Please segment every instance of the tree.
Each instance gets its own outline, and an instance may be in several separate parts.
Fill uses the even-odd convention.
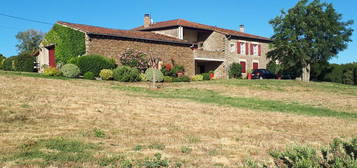
[[[0,55],[0,69],[3,69],[3,62],[5,61],[6,57],[1,54]]]
[[[273,26],[274,32],[272,45],[273,49],[268,53],[268,57],[274,60],[278,60],[287,67],[294,67],[302,70],[302,81],[309,81],[310,75],[310,64],[318,62],[327,61],[346,48],[353,31],[350,27],[353,23],[352,19],[346,22],[342,22],[342,15],[336,12],[336,11],[331,3],[322,3],[318,0],[315,0],[310,3],[306,0],[300,0],[295,6],[286,12],[282,11],[280,16],[278,16],[269,22]]]
[[[45,35],[41,32],[36,30],[30,29],[29,30],[22,32],[17,33],[16,38],[19,42],[16,46],[18,49],[20,53],[31,53],[35,51],[39,48],[39,45],[42,40],[44,36]]]

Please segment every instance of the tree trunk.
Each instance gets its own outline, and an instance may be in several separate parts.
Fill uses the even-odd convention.
[[[308,64],[308,65],[302,68],[302,79],[301,80],[305,82],[309,82],[310,80],[310,64]]]

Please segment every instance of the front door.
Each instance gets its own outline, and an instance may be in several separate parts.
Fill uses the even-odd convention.
[[[55,48],[53,47],[49,48],[48,47],[49,53],[49,66],[52,67],[56,67],[55,52]]]

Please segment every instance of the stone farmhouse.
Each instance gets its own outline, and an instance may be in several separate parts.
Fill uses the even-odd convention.
[[[265,68],[269,61],[265,55],[269,50],[269,44],[272,39],[250,34],[244,32],[244,26],[240,25],[240,30],[232,30],[196,23],[181,19],[153,23],[150,14],[144,14],[144,25],[130,30],[121,30],[64,22],[58,22],[55,24],[65,27],[84,33],[85,37],[85,50],[84,55],[89,54],[98,54],[115,59],[119,64],[119,57],[127,48],[138,50],[161,59],[161,64],[170,64],[174,61],[177,65],[183,65],[185,69],[185,75],[191,76],[211,71],[215,72],[215,78],[228,78],[228,72],[229,66],[233,63],[240,63],[243,68],[243,76],[251,69]],[[41,44],[38,61],[41,68],[43,65],[56,66],[56,44]],[[74,37],[64,37],[67,38],[76,38]]]

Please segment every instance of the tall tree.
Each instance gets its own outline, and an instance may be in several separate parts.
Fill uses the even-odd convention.
[[[39,45],[42,40],[44,36],[45,35],[41,32],[36,30],[30,29],[28,30],[23,32],[19,32],[16,36],[19,42],[20,43],[16,45],[20,53],[29,53],[33,52],[38,49]]]
[[[336,11],[331,3],[322,3],[318,0],[315,0],[310,3],[306,0],[300,0],[295,6],[286,12],[282,11],[280,16],[278,16],[269,22],[273,26],[274,34],[272,37],[273,42],[272,45],[273,49],[268,53],[268,57],[273,60],[277,60],[289,67],[301,68],[302,74],[302,81],[309,81],[310,77],[310,64],[322,61],[327,61],[338,54],[341,51],[345,49],[351,40],[350,37],[352,35],[353,29],[349,27],[353,24],[352,19],[346,22],[342,21],[342,15],[336,12]]]

